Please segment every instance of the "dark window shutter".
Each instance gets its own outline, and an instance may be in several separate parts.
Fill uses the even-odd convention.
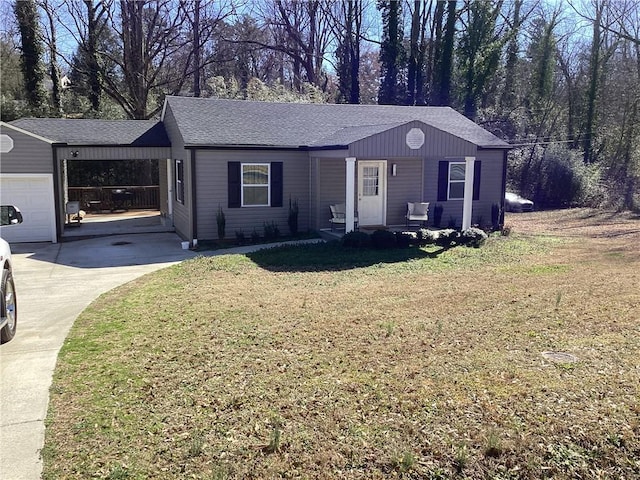
[[[474,163],[474,175],[473,196],[473,200],[479,200],[480,195],[481,175],[481,161],[476,160]]]
[[[271,165],[271,200],[270,198],[271,207],[283,207],[283,162],[272,162]]]
[[[449,161],[439,161],[438,180],[438,184],[437,201],[447,201],[448,187],[449,165]]]
[[[241,166],[240,162],[228,162],[228,208],[237,208],[241,207]]]

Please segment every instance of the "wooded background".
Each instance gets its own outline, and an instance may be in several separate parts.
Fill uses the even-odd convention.
[[[261,100],[451,106],[515,146],[509,157],[509,188],[534,199],[539,207],[601,205],[640,210],[640,6],[636,0],[584,0],[334,1],[148,0],[22,0],[0,4],[3,23],[0,39],[1,113],[4,122],[23,116],[49,116],[146,119],[158,117],[165,94]]]

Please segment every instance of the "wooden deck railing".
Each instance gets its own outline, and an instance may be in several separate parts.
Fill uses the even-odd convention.
[[[159,186],[156,185],[152,186],[120,186],[98,187],[68,187],[68,191],[69,201],[79,201],[82,209],[89,211],[110,210],[121,207],[133,209],[159,209],[160,205],[159,194]],[[130,195],[126,195],[126,199],[123,203],[121,196],[113,192],[117,190],[130,192]]]

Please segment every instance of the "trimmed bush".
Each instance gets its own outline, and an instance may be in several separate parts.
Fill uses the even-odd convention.
[[[418,245],[423,246],[433,244],[435,245],[438,234],[434,231],[426,229],[419,229],[416,233],[418,240]]]
[[[396,232],[395,234],[396,246],[400,248],[409,248],[412,243],[416,244],[416,235],[409,232]]]
[[[472,227],[461,232],[459,238],[459,243],[469,247],[478,248],[484,244],[488,238],[486,233],[482,229]]]
[[[371,237],[367,233],[358,231],[352,231],[345,234],[342,238],[342,245],[346,247],[359,248],[369,248],[371,245]]]
[[[392,232],[385,230],[377,230],[372,233],[371,238],[374,247],[380,249],[388,249],[397,247],[396,239],[396,235]]]
[[[458,243],[459,241],[459,232],[454,229],[439,230],[436,240],[435,244],[444,248],[449,248]]]

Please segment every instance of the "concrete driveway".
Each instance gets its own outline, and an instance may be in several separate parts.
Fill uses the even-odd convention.
[[[53,373],[59,351],[77,316],[99,295],[145,274],[196,256],[194,252],[182,249],[180,238],[174,233],[154,233],[111,236],[56,244],[12,244],[14,273],[18,306],[18,330],[14,339],[0,347],[0,480],[36,480],[41,478],[42,470],[40,451],[44,442],[44,425]],[[247,246],[203,253],[210,255],[234,253],[248,253],[275,244]],[[312,239],[303,241],[278,243],[316,243],[322,239]]]
[[[42,468],[40,453],[44,440],[44,420],[46,415],[52,376],[58,353],[70,328],[78,314],[102,293],[145,274],[195,256],[194,252],[182,250],[180,238],[174,233],[156,233],[104,237],[57,244],[12,244],[14,269],[18,304],[18,328],[16,338],[0,347],[0,478],[8,480],[35,480],[41,478]]]

